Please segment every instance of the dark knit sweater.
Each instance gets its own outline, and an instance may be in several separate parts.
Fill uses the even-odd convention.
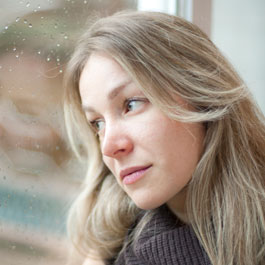
[[[211,264],[205,252],[199,242],[194,232],[190,226],[184,224],[176,218],[166,206],[162,206],[157,211],[142,232],[135,246],[129,245],[121,255],[114,261],[110,261],[105,264],[109,265],[209,265]]]

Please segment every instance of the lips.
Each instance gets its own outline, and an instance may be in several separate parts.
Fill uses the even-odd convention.
[[[120,178],[123,179],[127,176],[138,171],[145,170],[149,168],[150,167],[152,166],[150,165],[146,165],[148,166],[138,166],[132,167],[125,169],[120,172]]]

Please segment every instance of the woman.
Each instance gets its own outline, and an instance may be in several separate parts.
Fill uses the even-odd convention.
[[[66,78],[65,109],[66,122],[71,142],[76,153],[87,158],[88,170],[83,189],[72,208],[69,225],[70,234],[77,249],[87,257],[85,264],[158,264],[238,264],[243,265],[262,264],[265,258],[264,169],[265,132],[264,117],[253,100],[248,89],[232,67],[203,32],[194,25],[180,18],[161,13],[143,12],[123,12],[99,20],[90,27],[82,37],[68,66]]]

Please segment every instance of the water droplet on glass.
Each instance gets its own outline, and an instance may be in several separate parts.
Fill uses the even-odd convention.
[[[41,53],[41,51],[36,52],[40,55]]]
[[[30,28],[32,28],[32,24],[30,22],[29,27]]]
[[[43,15],[41,18],[42,19],[44,19]]]
[[[57,29],[58,28],[58,24],[56,23],[55,22],[54,28]]]
[[[5,27],[5,30],[7,30],[9,26],[7,24]]]
[[[15,21],[18,22],[20,19],[20,17],[17,17]]]
[[[41,5],[37,5],[39,6],[36,8],[40,9],[41,7]]]
[[[18,54],[14,57],[19,58],[19,55]]]
[[[84,0],[84,4],[87,4],[87,2],[88,1]]]
[[[60,62],[60,58],[57,58],[56,61],[59,62]]]
[[[13,51],[16,51],[17,50],[15,46],[13,49]]]
[[[66,35],[65,34],[64,39],[68,39],[68,36]]]
[[[60,73],[64,73],[63,72],[62,68],[61,70],[59,70]],[[56,146],[56,150],[58,150],[59,150],[59,148],[57,149],[57,148]]]
[[[55,46],[60,47],[60,44],[59,43]]]
[[[26,7],[30,7],[30,3],[28,2],[27,1]]]
[[[25,18],[24,20],[24,24],[27,24],[28,22]]]
[[[48,56],[46,60],[49,62],[51,60],[50,56],[49,58]]]

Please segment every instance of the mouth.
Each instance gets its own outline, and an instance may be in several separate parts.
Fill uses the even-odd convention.
[[[127,185],[130,184],[132,184],[144,176],[145,172],[153,165],[149,165],[147,166],[141,166],[131,167],[121,171],[120,173],[120,177],[123,183]]]

